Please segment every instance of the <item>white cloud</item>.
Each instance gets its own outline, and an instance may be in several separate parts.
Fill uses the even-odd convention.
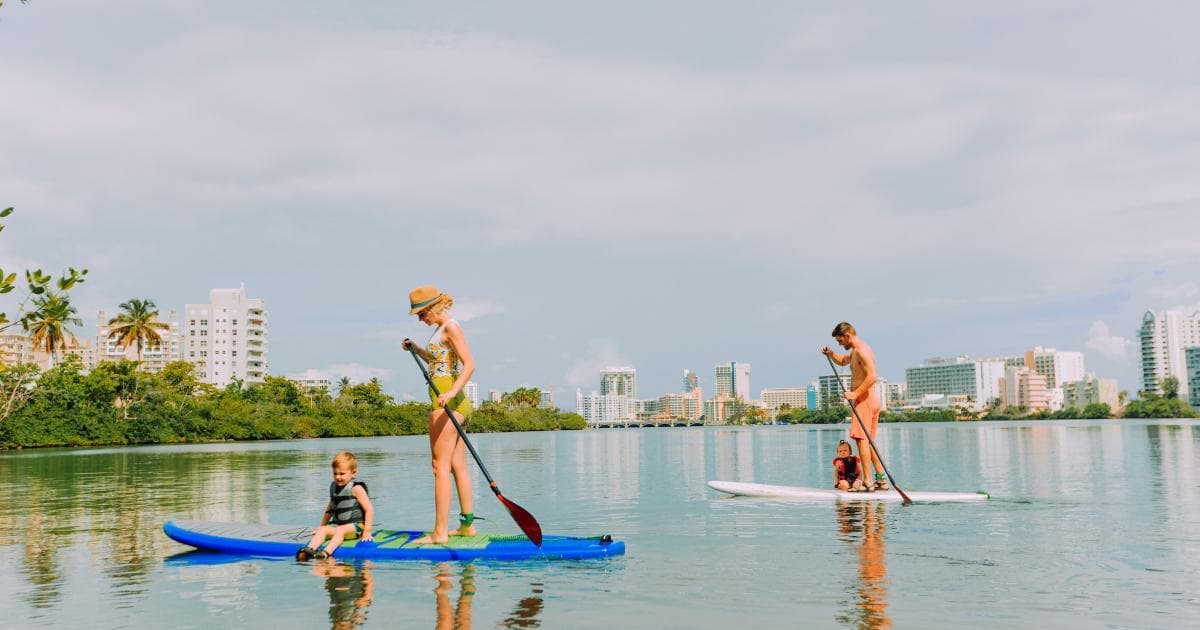
[[[491,315],[502,313],[507,310],[505,306],[501,304],[490,300],[482,299],[464,299],[460,300],[455,297],[455,302],[452,312],[454,318],[459,321],[464,322],[475,320]]]
[[[1099,353],[1109,359],[1122,363],[1128,363],[1130,357],[1129,352],[1133,345],[1133,340],[1111,334],[1109,327],[1104,321],[1097,320],[1090,327],[1086,347]]]
[[[324,378],[336,383],[343,377],[347,377],[353,383],[363,383],[368,381],[372,378],[377,378],[381,381],[386,381],[391,377],[393,370],[385,368],[380,368],[363,365],[359,363],[347,363],[343,364],[333,364],[321,369],[308,369],[299,376],[306,378]]]
[[[599,381],[599,372],[603,367],[628,365],[632,364],[629,357],[622,352],[613,341],[605,339],[595,339],[590,342],[588,356],[575,361],[566,372],[564,380],[567,384],[576,387],[595,387]]]
[[[1149,292],[1153,295],[1167,301],[1177,303],[1188,299],[1200,293],[1200,289],[1196,282],[1189,281],[1178,284],[1161,286],[1151,288]]]

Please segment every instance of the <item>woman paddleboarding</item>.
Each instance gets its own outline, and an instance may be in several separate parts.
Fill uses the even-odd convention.
[[[429,434],[434,480],[435,524],[431,534],[415,540],[414,544],[444,544],[453,536],[475,536],[472,492],[470,474],[465,462],[465,445],[447,415],[447,407],[464,430],[472,410],[471,403],[463,390],[474,371],[474,363],[462,327],[448,315],[453,302],[452,297],[431,286],[422,286],[410,291],[410,312],[426,325],[436,327],[425,347],[421,348],[409,339],[404,339],[404,348],[415,353],[428,364],[431,379],[436,388],[428,389],[433,408],[430,415]],[[461,510],[458,529],[449,532],[448,527],[451,496],[451,476],[456,484]]]

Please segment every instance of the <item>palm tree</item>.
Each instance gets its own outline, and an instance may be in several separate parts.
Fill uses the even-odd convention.
[[[152,300],[132,299],[119,305],[122,312],[107,323],[110,328],[109,339],[115,338],[120,346],[126,350],[132,345],[136,344],[137,360],[141,361],[144,347],[156,348],[162,344],[162,337],[158,331],[170,329],[170,325],[158,320],[159,311]]]
[[[35,349],[44,349],[50,356],[49,367],[54,367],[58,351],[66,346],[66,338],[75,339],[75,335],[67,328],[68,325],[83,326],[83,321],[76,316],[77,310],[71,305],[68,296],[61,294],[47,293],[44,297],[33,298],[34,310],[29,312],[20,320],[23,328],[32,338]]]
[[[351,383],[350,379],[346,376],[342,376],[338,382],[338,387],[339,395],[349,387],[350,387]]]

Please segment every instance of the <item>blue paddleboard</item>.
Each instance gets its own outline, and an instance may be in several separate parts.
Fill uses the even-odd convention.
[[[383,529],[374,531],[374,541],[347,540],[335,551],[334,558],[359,558],[413,560],[461,560],[484,559],[517,560],[550,560],[607,557],[625,554],[625,543],[606,536],[585,537],[544,536],[542,547],[536,547],[526,536],[484,533],[471,537],[452,537],[447,544],[416,545],[411,542],[427,532]],[[312,527],[283,525],[182,520],[166,522],[163,527],[164,533],[175,541],[201,549],[246,555],[292,557],[298,549],[308,543],[314,531]]]

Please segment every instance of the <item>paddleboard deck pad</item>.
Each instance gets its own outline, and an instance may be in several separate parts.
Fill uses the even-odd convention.
[[[904,498],[894,490],[867,492],[851,492],[828,488],[814,488],[795,486],[785,486],[713,480],[708,482],[709,487],[718,491],[737,496],[827,500],[874,501],[888,501],[901,502]],[[982,491],[972,493],[958,492],[940,492],[906,491],[910,499],[915,503],[980,501],[989,499],[990,495]]]
[[[370,542],[353,539],[343,542],[334,553],[335,558],[357,558],[415,560],[461,560],[484,559],[515,560],[546,560],[592,558],[621,555],[626,551],[624,542],[614,541],[608,536],[584,537],[544,536],[542,547],[535,546],[526,536],[484,533],[471,537],[452,537],[447,544],[416,545],[411,542],[427,532],[382,529],[374,531],[374,540]],[[173,540],[196,548],[227,553],[260,556],[293,557],[297,550],[309,542],[314,531],[313,527],[266,524],[234,523],[188,520],[175,520],[163,524],[164,533]]]

